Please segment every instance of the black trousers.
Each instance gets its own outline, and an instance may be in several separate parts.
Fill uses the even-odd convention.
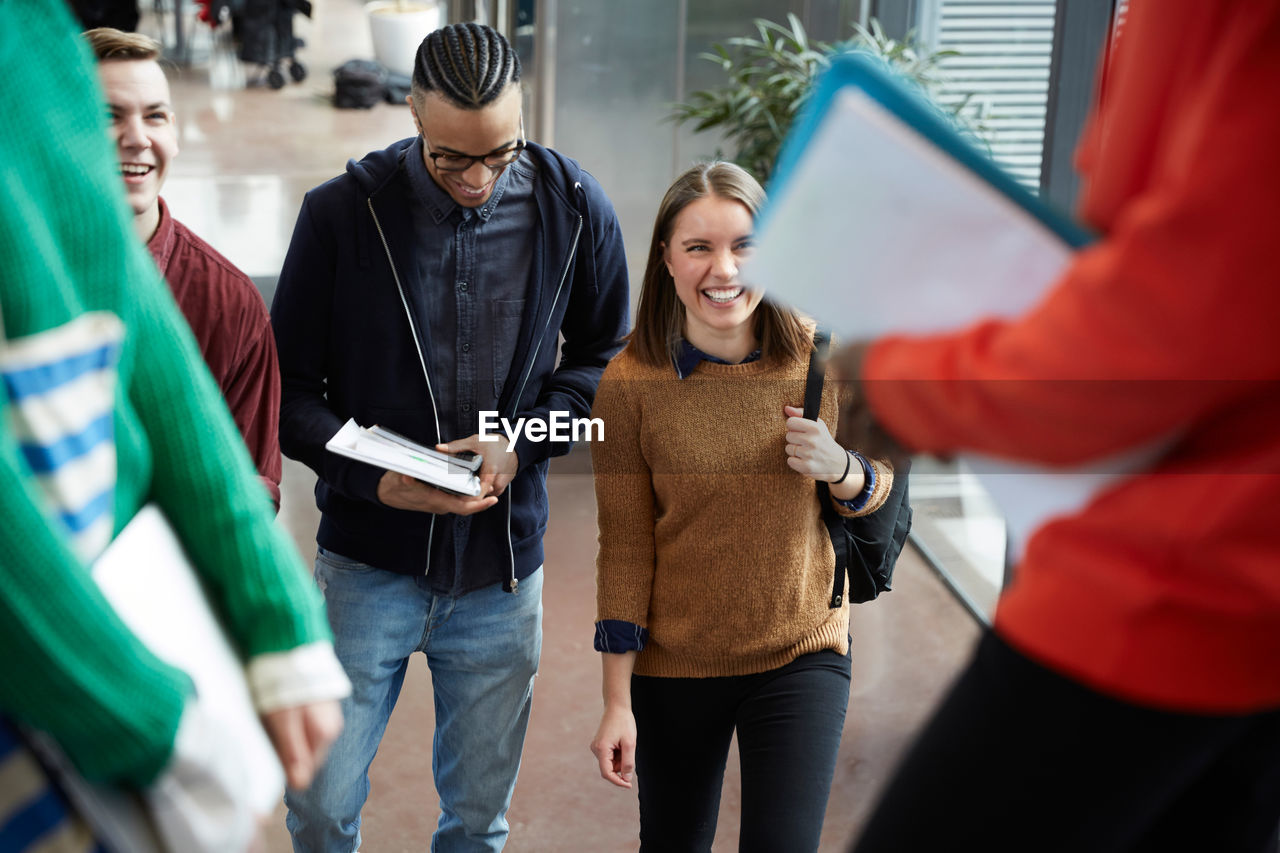
[[[989,632],[969,665],[900,765],[854,849],[859,853],[943,850],[1024,851],[1078,853],[1200,851],[1254,853],[1274,849],[1280,812],[1280,711],[1238,716],[1208,716],[1172,713],[1135,706],[1101,695],[1027,659]]]
[[[826,651],[802,656],[780,669],[747,676],[697,679],[632,676],[632,703],[637,726],[636,774],[639,788],[641,852],[646,853],[677,853],[710,850],[715,834],[721,791],[731,737],[737,730],[742,782],[740,850],[764,853],[800,853],[817,850],[849,697],[851,658]]]

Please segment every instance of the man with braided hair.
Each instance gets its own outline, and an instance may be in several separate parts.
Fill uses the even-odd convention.
[[[568,441],[480,440],[480,412],[533,422],[588,416],[598,380],[627,327],[628,285],[621,233],[612,206],[593,177],[561,154],[525,140],[521,114],[520,63],[508,41],[488,27],[466,22],[435,31],[419,47],[409,103],[417,133],[361,160],[305,197],[271,311],[283,377],[281,440],[283,451],[316,471],[320,523],[315,575],[326,597],[337,652],[354,685],[344,733],[309,791],[286,794],[295,850],[353,851],[360,844],[359,815],[368,790],[368,772],[413,652],[424,652],[431,670],[436,712],[433,769],[441,810],[433,851],[501,850],[508,833],[506,814],[519,765],[541,640],[542,537],[547,521],[546,475],[549,457],[568,452]],[[329,453],[324,446],[349,417],[364,425],[380,424],[424,444],[483,455],[478,497],[449,494],[407,477]]]

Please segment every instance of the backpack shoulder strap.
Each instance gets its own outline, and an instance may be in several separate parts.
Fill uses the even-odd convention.
[[[814,336],[814,349],[811,353],[808,367],[803,408],[804,412],[803,416],[807,419],[817,420],[823,387],[826,359],[830,343],[830,332],[818,326]]]
[[[844,580],[849,563],[848,539],[839,515],[832,504],[828,484],[822,481],[816,481],[816,490],[822,516],[832,542],[835,558],[831,598],[829,604],[832,609],[842,606],[843,601]],[[811,353],[806,380],[804,403],[804,418],[812,420],[817,420],[823,388],[826,360],[831,338],[828,330],[818,327],[814,336],[814,349]]]

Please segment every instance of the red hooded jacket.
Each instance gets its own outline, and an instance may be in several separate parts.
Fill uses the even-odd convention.
[[[881,424],[913,450],[947,454],[961,449],[1055,465],[1080,463],[1160,440],[1173,440],[1172,448],[1152,469],[1109,488],[1075,515],[1049,520],[1033,536],[997,611],[995,630],[1023,653],[1100,691],[1133,702],[1174,709],[1231,713],[1280,706],[1280,226],[1280,1],[1248,0],[1210,4],[1191,0],[1133,1],[1077,156],[1086,182],[1079,215],[1105,236],[1078,257],[1039,306],[1014,322],[985,322],[951,335],[884,339],[869,349],[863,375],[870,404]]]

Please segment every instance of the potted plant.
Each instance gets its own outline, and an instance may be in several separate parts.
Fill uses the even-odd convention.
[[[958,55],[955,51],[929,51],[910,32],[901,40],[889,38],[874,18],[867,27],[855,25],[853,38],[832,44],[809,39],[798,17],[789,13],[787,26],[765,19],[754,19],[758,37],[729,38],[726,45],[714,44],[712,52],[700,56],[723,67],[729,81],[719,88],[692,92],[686,102],[672,104],[670,118],[679,124],[694,122],[694,131],[719,130],[734,152],[731,159],[764,183],[768,178],[789,127],[806,100],[814,78],[829,66],[832,55],[861,50],[879,57],[934,98],[940,83],[937,63],[945,57]],[[960,126],[974,132],[979,129],[960,115],[968,99],[945,109]]]

